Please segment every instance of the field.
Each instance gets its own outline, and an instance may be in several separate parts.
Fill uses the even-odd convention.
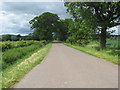
[[[2,79],[2,88],[6,88],[10,87],[20,80],[23,76],[29,72],[32,68],[41,62],[46,55],[48,51],[51,46],[51,44],[49,44],[45,46],[44,47],[37,50],[38,51],[33,53],[35,54],[30,55],[28,59],[28,56],[27,58],[19,59],[15,64],[11,65],[12,66],[8,68],[3,71],[2,76],[3,74]]]
[[[14,42],[6,41],[1,43],[2,51],[4,51],[0,53],[2,53],[2,69],[4,70],[5,69],[16,62],[18,60],[23,58],[31,53],[35,51],[41,47],[42,47],[48,42],[44,41],[35,41],[32,40],[28,41],[20,41]]]
[[[107,48],[104,50],[100,50],[99,42],[97,41],[92,41],[87,45],[83,47],[76,45],[72,45],[68,43],[63,43],[66,45],[81,51],[89,54],[97,57],[111,62],[115,64],[118,64],[119,66],[118,57],[118,52],[119,52],[118,48],[120,48],[120,46],[118,42],[118,40],[107,40]]]
[[[8,88],[9,87],[19,80],[21,78],[36,65],[40,63],[47,53],[49,49],[51,46],[51,44],[47,45],[48,43],[48,42],[44,40],[42,41],[37,41],[31,40],[27,41],[21,40],[23,41],[10,42],[12,41],[7,41],[0,43],[0,46],[2,50],[2,52],[0,52],[0,55],[2,55],[2,64],[0,61],[0,67],[2,67],[2,70],[0,70],[0,76],[2,73],[2,77],[0,77],[0,79],[3,81],[0,81],[0,87],[4,88]]]
[[[108,39],[107,42],[107,48],[117,49],[120,48],[120,45],[118,40],[116,39],[117,40],[113,39],[113,40]]]

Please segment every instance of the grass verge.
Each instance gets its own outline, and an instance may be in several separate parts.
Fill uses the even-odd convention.
[[[106,52],[106,50],[102,50],[98,51],[96,49],[88,47],[83,47],[75,45],[72,45],[68,43],[63,43],[63,44],[78,50],[84,52],[93,56],[96,56],[97,57],[105,60],[111,62],[115,64],[120,65],[120,63],[118,63],[118,55],[111,55]]]
[[[8,88],[9,88],[17,82],[26,74],[35,66],[41,62],[46,55],[51,46],[51,44],[48,44],[42,48],[35,53],[33,54],[28,58],[24,60],[22,59],[23,60],[19,60],[15,63],[17,64],[15,64],[10,67],[6,69],[2,72],[2,88],[5,88],[3,89]]]
[[[13,64],[18,60],[24,58],[26,56],[30,55],[30,52],[32,54],[33,53],[37,50],[41,48],[39,47],[43,47],[39,45],[41,44],[34,44],[30,46],[16,48],[10,49],[4,52],[2,52],[2,69],[6,69],[7,68]]]

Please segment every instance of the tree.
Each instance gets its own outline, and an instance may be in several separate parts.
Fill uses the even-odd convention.
[[[66,41],[67,37],[68,39],[68,33],[69,29],[68,26],[69,28],[69,23],[70,23],[72,19],[62,19],[64,20],[59,20],[59,22],[57,26],[58,27],[58,31],[56,32],[57,38],[58,40],[62,41]]]
[[[16,37],[17,42],[19,40],[21,40],[21,36],[22,37],[19,33]]]
[[[12,40],[11,37],[13,35],[7,34],[6,35],[2,35],[2,41]]]
[[[69,24],[68,29],[69,27],[68,34],[68,41],[69,41],[74,44],[78,44],[83,46],[87,44],[89,41],[88,39],[92,38],[91,37],[91,33],[95,30],[86,24],[88,23],[84,20],[80,21],[82,22],[77,22],[74,20],[72,20]]]
[[[66,2],[65,5],[67,7],[67,11],[72,15],[73,15],[73,18],[78,21],[82,19],[87,19],[89,23],[90,24],[97,25],[97,26],[101,31],[100,39],[100,43],[101,49],[107,48],[106,47],[106,34],[107,30],[106,32],[107,29],[117,25],[120,25],[120,11],[119,6],[120,8],[120,3],[118,2]]]
[[[41,15],[36,17],[29,22],[32,26],[30,27],[33,29],[34,29],[33,37],[38,40],[53,40],[53,34],[51,34],[57,30],[57,27],[56,27],[58,23],[59,19],[58,15],[57,14],[49,13],[51,12],[46,12]]]

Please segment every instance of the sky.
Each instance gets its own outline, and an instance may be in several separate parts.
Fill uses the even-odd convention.
[[[16,34],[26,35],[34,31],[30,29],[31,24],[30,26],[29,21],[35,17],[36,16],[40,15],[45,12],[49,12],[54,13],[59,15],[60,19],[70,18],[71,16],[67,13],[66,12],[66,7],[64,7],[64,3],[62,2],[2,2],[1,4],[0,2],[0,7],[2,7],[2,9],[0,11],[0,26],[2,23],[2,28],[0,29],[1,31],[0,30],[0,35],[3,34],[14,34],[18,35]]]
[[[67,13],[66,12],[66,7],[64,7],[64,2],[0,2],[0,26],[1,24],[0,29],[0,35],[3,34],[13,34],[18,35],[16,34],[26,35],[34,31],[30,29],[31,24],[30,26],[29,21],[35,17],[36,16],[40,15],[45,12],[49,12],[53,13],[58,14],[58,16],[62,19],[69,18],[73,17],[71,16]],[[115,27],[110,29],[111,30],[117,30],[112,34],[118,34],[118,29],[119,31],[120,27]],[[119,33],[120,35],[120,32]]]

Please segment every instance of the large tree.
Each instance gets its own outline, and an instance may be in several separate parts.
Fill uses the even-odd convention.
[[[120,8],[120,3],[118,2],[66,2],[65,5],[67,7],[67,11],[72,15],[73,15],[73,18],[78,21],[82,19],[87,19],[89,23],[93,23],[97,25],[97,26],[100,30],[101,31],[100,42],[101,49],[107,48],[106,47],[106,35],[107,29],[117,25],[120,25],[120,11],[119,6]],[[95,21],[96,22],[91,21],[91,19]]]
[[[73,43],[73,44],[86,45],[91,37],[91,35],[94,31],[94,30],[93,26],[89,25],[87,21],[85,20],[81,20],[80,22],[73,20],[72,19],[69,23],[68,30],[68,37],[67,41]]]
[[[64,41],[68,38],[69,24],[72,20],[73,19],[64,19],[60,20],[58,25],[57,28],[58,26],[58,30],[57,33],[56,31],[57,35],[58,40],[63,41]]]
[[[57,26],[59,19],[58,15],[56,14],[55,14],[48,12],[44,12],[46,13],[41,14],[43,15],[37,16],[30,21],[29,23],[32,25],[31,28],[34,29],[33,37],[38,40],[52,40],[53,38],[53,33],[56,29],[57,31]]]

